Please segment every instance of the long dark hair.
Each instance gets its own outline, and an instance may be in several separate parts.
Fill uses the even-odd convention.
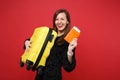
[[[65,9],[61,9],[57,10],[54,14],[53,19],[53,28],[57,33],[58,31],[58,30],[55,24],[55,22],[56,18],[59,13],[65,13],[68,23],[66,26],[65,31],[65,32],[58,40],[58,44],[63,44],[65,42],[64,39],[64,38],[70,30],[71,21],[69,12]]]

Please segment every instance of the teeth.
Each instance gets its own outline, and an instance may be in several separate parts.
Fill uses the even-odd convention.
[[[59,25],[57,26],[61,26],[63,25]]]
[[[62,25],[57,25],[60,26],[64,26]]]
[[[61,27],[63,26],[58,26]]]

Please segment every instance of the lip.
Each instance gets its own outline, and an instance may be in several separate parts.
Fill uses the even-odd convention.
[[[58,26],[60,28],[63,26]]]
[[[58,28],[62,28],[64,26],[58,26]]]

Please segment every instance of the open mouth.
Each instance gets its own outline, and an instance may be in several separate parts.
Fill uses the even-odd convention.
[[[62,28],[64,26],[58,26],[58,28]]]

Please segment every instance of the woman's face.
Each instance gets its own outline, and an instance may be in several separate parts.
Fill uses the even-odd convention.
[[[56,18],[55,23],[56,26],[58,30],[58,32],[64,32],[65,29],[67,24],[68,24],[68,23],[65,13],[59,13]]]

